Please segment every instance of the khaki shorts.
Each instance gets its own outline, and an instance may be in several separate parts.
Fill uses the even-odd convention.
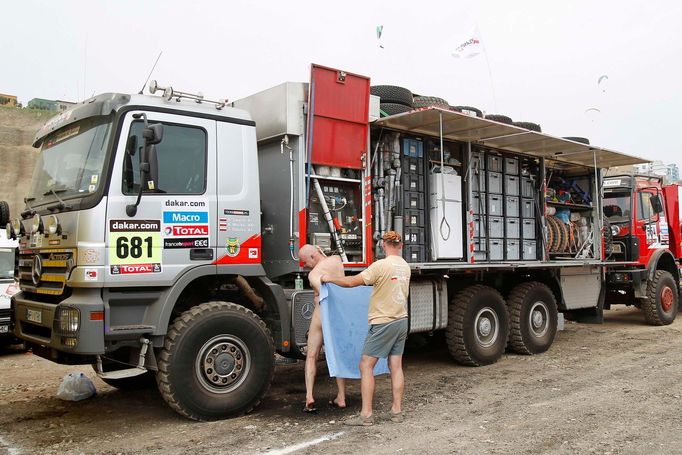
[[[405,341],[407,337],[408,327],[407,318],[403,318],[392,322],[381,324],[371,324],[364,344],[363,355],[379,358],[385,358],[389,356],[402,355],[404,350]]]

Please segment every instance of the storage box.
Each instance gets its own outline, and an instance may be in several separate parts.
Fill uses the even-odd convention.
[[[523,260],[537,260],[537,241],[533,240],[532,241],[528,240],[524,240],[522,243],[523,250],[522,257]]]
[[[403,231],[403,241],[405,246],[425,246],[426,232],[425,228],[406,227]]]
[[[402,143],[403,149],[403,155],[416,158],[423,158],[423,142],[415,139],[408,138],[404,138]]]
[[[505,169],[505,173],[507,174],[518,175],[519,171],[519,160],[516,158],[505,158],[504,161]]]
[[[474,214],[486,214],[486,193],[482,193],[474,192],[472,195],[471,209],[472,209]]]
[[[521,237],[521,233],[520,218],[505,218],[505,238],[510,239],[518,239]]]
[[[521,193],[522,197],[527,198],[533,198],[535,197],[534,190],[534,186],[532,180],[528,177],[522,177],[521,180]]]
[[[502,178],[502,174],[497,172],[488,172],[488,182],[487,184],[488,192],[493,193],[502,194],[502,184],[503,180]]]
[[[488,194],[487,197],[488,201],[487,212],[489,215],[502,216],[503,214],[503,199],[502,195],[498,194]]]
[[[522,239],[536,239],[535,219],[522,219]]]
[[[484,216],[480,215],[474,215],[472,219],[473,223],[474,237],[480,237],[484,231],[483,230],[483,221]]]
[[[505,194],[512,196],[519,196],[519,177],[512,175],[505,175]]]
[[[486,166],[485,167],[485,162],[484,153],[481,151],[473,151],[471,155],[472,164],[471,169],[473,170],[477,169],[481,170],[485,170]]]
[[[405,228],[412,227],[425,227],[425,213],[423,210],[411,209],[405,209],[403,219]]]
[[[535,218],[535,199],[527,199],[523,198],[521,204],[521,211],[522,217],[527,218]]]
[[[424,172],[424,162],[423,158],[406,157],[403,161],[403,168],[401,172],[411,174],[418,174],[422,175]]]
[[[513,239],[507,239],[506,242],[506,259],[513,261],[520,259],[520,241]]]
[[[471,176],[470,183],[471,181],[471,187],[472,191],[486,192],[486,183],[485,172],[476,173],[472,171]]]
[[[505,196],[505,216],[514,217],[520,217],[520,200],[518,196]]]
[[[487,261],[487,239],[484,237],[480,238],[475,238],[473,242],[474,246],[474,257],[475,261]]]
[[[487,166],[488,171],[493,172],[503,172],[503,158],[498,155],[488,154],[488,158],[487,160],[488,168]]]
[[[403,204],[404,209],[413,209],[424,210],[425,206],[425,197],[424,193],[408,191],[404,191]]]
[[[407,245],[403,247],[403,258],[408,262],[420,262],[418,263],[426,262],[426,250],[423,245],[413,246],[407,246]]]
[[[411,191],[424,192],[424,176],[416,174],[406,174],[402,174],[402,179],[403,187],[405,191]]]
[[[488,243],[489,251],[489,257],[490,261],[500,261],[504,259],[504,239],[489,239]]]
[[[504,238],[504,220],[502,217],[490,216],[488,219],[488,236],[492,238]],[[486,236],[485,229],[486,227],[483,223],[481,227],[484,236]]]

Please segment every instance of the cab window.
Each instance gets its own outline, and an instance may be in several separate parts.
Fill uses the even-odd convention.
[[[164,123],[164,134],[162,142],[156,145],[158,161],[158,181],[152,193],[196,195],[204,193],[206,188],[207,134],[202,128]],[[142,133],[145,124],[141,121],[134,121],[131,126],[129,136],[137,136],[138,149],[135,154],[124,166],[122,189],[123,193],[129,195],[138,194],[140,182],[139,168],[140,148],[143,144]]]
[[[646,192],[639,192],[637,198],[637,220],[649,220],[653,218],[655,213],[651,204],[650,198],[653,194]]]

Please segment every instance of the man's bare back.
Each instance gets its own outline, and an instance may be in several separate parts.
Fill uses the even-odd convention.
[[[342,261],[339,255],[334,255],[321,260],[309,273],[308,278],[309,282],[315,293],[315,304],[319,304],[319,294],[321,283],[319,278],[323,275],[332,276],[336,278],[340,278],[344,277],[344,270]]]

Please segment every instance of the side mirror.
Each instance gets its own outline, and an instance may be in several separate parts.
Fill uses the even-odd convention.
[[[656,213],[659,214],[664,212],[664,209],[663,204],[661,198],[659,194],[654,195],[650,196],[650,202],[655,214]]]
[[[158,189],[158,161],[156,148],[153,144],[149,146],[146,156],[147,162],[147,169],[145,173],[146,178],[145,185],[149,191],[154,191]]]
[[[134,156],[136,152],[137,148],[137,137],[136,135],[132,135],[130,136],[129,136],[126,143],[126,147],[125,151],[128,156]]]
[[[146,142],[146,145],[150,145],[157,144],[161,142],[163,138],[163,124],[151,124],[153,125],[146,126],[143,130],[143,136]]]

